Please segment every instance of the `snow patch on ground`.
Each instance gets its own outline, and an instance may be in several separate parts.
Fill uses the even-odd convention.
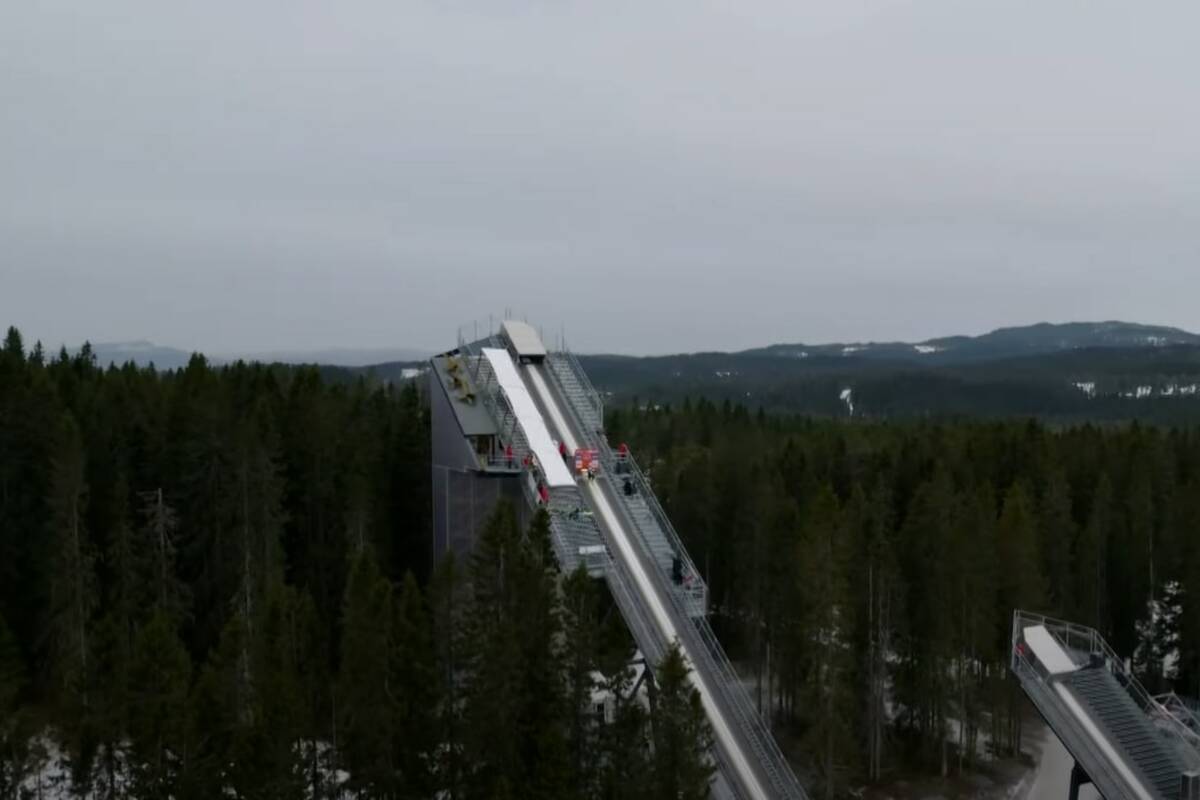
[[[426,372],[426,368],[422,367],[409,367],[401,369],[401,379],[406,380],[413,379],[418,377]]]
[[[21,784],[21,792],[27,796],[52,800],[66,800],[71,797],[71,774],[66,755],[47,733],[30,740],[30,761],[31,773]]]
[[[854,412],[854,406],[852,389],[846,388],[840,392],[839,398],[847,407],[850,415],[853,416]]]
[[[1145,399],[1155,397],[1192,397],[1200,394],[1200,384],[1184,384],[1170,383],[1159,388],[1151,385],[1141,385],[1127,391],[1117,392],[1112,396],[1116,396],[1129,399]],[[1077,389],[1090,399],[1098,397],[1096,381],[1081,381],[1072,383],[1073,387]]]
[[[943,348],[930,345],[914,345],[914,350],[921,355],[930,354],[942,351]]]
[[[1171,384],[1164,388],[1161,392],[1163,396],[1191,396],[1195,395],[1200,387],[1196,384],[1185,385]]]
[[[862,346],[844,346],[842,349],[842,355],[849,355],[860,351],[864,349]]]
[[[29,741],[29,756],[25,766],[28,774],[20,784],[19,797],[40,800],[76,800],[79,796],[73,785],[69,756],[56,740],[53,731],[48,730]],[[333,768],[334,756],[331,744],[327,742],[316,742],[316,750],[321,796],[340,800],[351,798],[346,785],[351,777],[346,771]],[[124,797],[132,789],[131,768],[127,757],[128,743],[123,743],[118,749],[113,779],[114,797]],[[99,797],[108,791],[108,777],[104,769],[105,751],[101,748],[91,769],[92,797]],[[305,762],[309,763],[313,750],[312,742],[300,742],[295,746]],[[304,797],[311,799],[313,794],[311,785],[306,785]],[[226,794],[232,797],[232,790],[226,786]]]

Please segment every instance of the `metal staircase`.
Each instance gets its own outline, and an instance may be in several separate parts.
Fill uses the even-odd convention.
[[[572,353],[566,352],[548,354],[547,360],[553,375],[563,394],[577,415],[583,429],[589,435],[601,435],[604,428],[603,402]]]
[[[707,587],[699,571],[691,560],[672,524],[656,498],[649,481],[630,452],[617,453],[612,450],[603,432],[603,403],[572,353],[551,353],[548,359],[551,375],[579,429],[584,432],[585,444],[599,453],[603,471],[602,479],[610,483],[618,499],[633,523],[644,550],[648,553],[674,595],[680,600],[689,618],[704,617],[707,613]]]
[[[1159,730],[1135,703],[1109,670],[1100,666],[1082,669],[1070,675],[1067,681],[1071,689],[1087,707],[1125,754],[1138,768],[1147,785],[1152,785],[1159,795],[1166,798],[1178,797],[1179,779],[1185,768],[1178,752],[1167,743]]]

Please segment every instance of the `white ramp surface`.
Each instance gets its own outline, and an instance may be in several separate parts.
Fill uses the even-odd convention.
[[[574,479],[554,443],[543,419],[518,372],[510,354],[507,350],[494,348],[483,348],[482,352],[491,365],[503,392],[514,412],[549,487],[553,488],[576,485]]]
[[[687,649],[680,640],[662,599],[634,551],[634,546],[611,506],[598,486],[586,481],[581,488],[592,500],[593,505],[614,535],[617,548],[616,555],[629,569],[665,640],[678,643],[686,659],[692,661]],[[688,678],[698,692],[716,737],[723,745],[737,771],[745,782],[751,800],[767,800],[768,796],[747,760],[724,715],[714,700],[702,675],[693,669],[688,672]],[[555,404],[545,382],[537,371],[530,371],[530,378],[535,390],[542,399],[553,423],[571,449],[578,447],[565,420]]]
[[[1043,625],[1025,627],[1023,632],[1026,643],[1038,660],[1051,676],[1077,671],[1078,667],[1057,641]]]

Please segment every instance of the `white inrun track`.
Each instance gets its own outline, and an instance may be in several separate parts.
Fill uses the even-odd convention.
[[[684,656],[690,664],[695,662],[680,637],[657,587],[645,570],[636,552],[629,533],[598,486],[584,480],[579,486],[613,535],[617,551],[615,555],[634,578],[638,590],[652,612],[656,624],[667,642],[678,642]],[[715,702],[711,691],[697,671],[691,670],[688,676],[700,696],[702,703],[721,749],[738,775],[745,794],[754,800],[766,800],[771,796],[764,789],[759,777],[744,753],[741,742],[735,735],[720,706]],[[549,418],[549,423],[572,453],[578,448],[579,444],[538,369],[532,366],[524,371]]]

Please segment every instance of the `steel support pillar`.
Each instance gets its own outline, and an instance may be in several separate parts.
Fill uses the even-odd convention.
[[[1078,800],[1080,787],[1092,781],[1076,761],[1073,766],[1070,778],[1069,796],[1067,800]]]

